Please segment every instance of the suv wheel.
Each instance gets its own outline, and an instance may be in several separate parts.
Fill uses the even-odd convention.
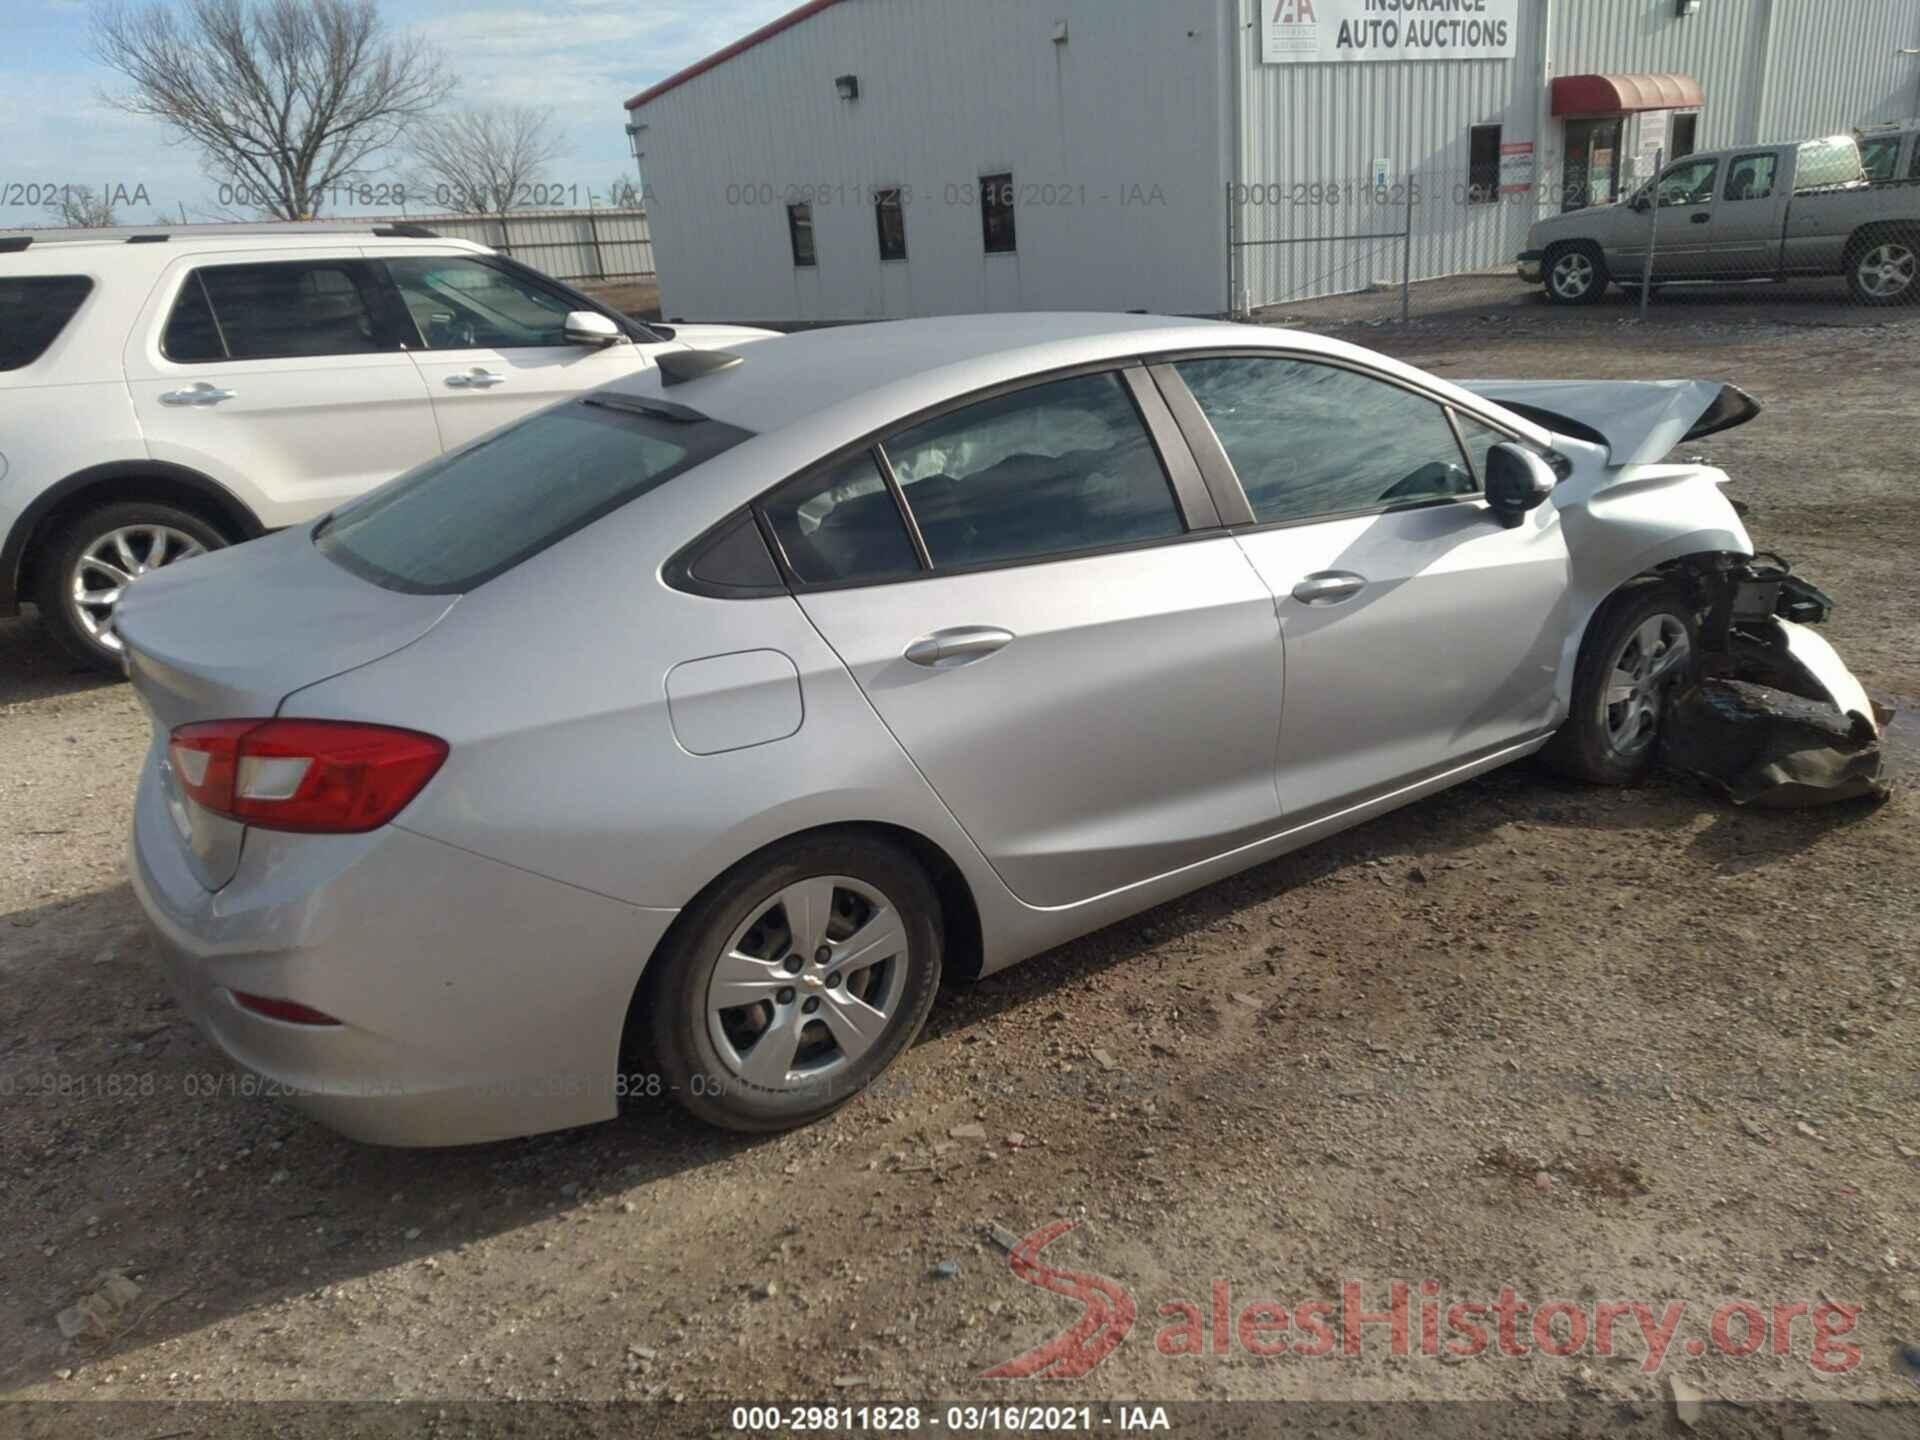
[[[144,573],[227,546],[228,538],[198,515],[158,502],[129,501],[87,510],[62,526],[40,558],[36,603],[55,640],[76,659],[94,668],[116,673],[121,667],[122,645],[109,626],[125,587]]]

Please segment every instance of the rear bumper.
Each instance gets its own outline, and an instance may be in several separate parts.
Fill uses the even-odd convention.
[[[1541,283],[1543,276],[1543,252],[1532,250],[1520,252],[1516,260],[1516,273],[1519,279],[1529,284]]]
[[[250,832],[239,873],[222,891],[208,892],[195,880],[165,806],[157,766],[150,762],[141,776],[130,859],[133,886],[156,935],[158,952],[181,1006],[210,1044],[259,1080],[242,1092],[275,1097],[355,1140],[422,1147],[476,1143],[605,1120],[616,1114],[620,1033],[637,978],[676,912],[636,908],[392,827],[363,836],[317,837]],[[297,1025],[269,1019],[238,1006],[234,991],[292,999],[341,1019],[339,1026]]]

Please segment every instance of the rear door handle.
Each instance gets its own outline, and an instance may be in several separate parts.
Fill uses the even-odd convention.
[[[1704,213],[1695,213],[1690,218],[1690,223],[1697,224],[1704,224],[1709,223],[1712,217],[1710,212]]]
[[[207,382],[200,382],[188,389],[164,392],[158,397],[161,404],[173,407],[199,406],[211,406],[236,397],[236,391],[217,387]]]
[[[506,377],[480,367],[475,367],[468,372],[448,375],[444,383],[451,388],[488,388],[503,383]]]
[[[1358,593],[1367,583],[1363,577],[1350,572],[1322,572],[1305,578],[1294,586],[1291,593],[1296,600],[1309,605],[1329,605],[1339,603]]]
[[[925,667],[950,668],[983,659],[1001,649],[1015,638],[1012,632],[997,627],[979,626],[964,626],[939,630],[914,641],[904,652],[906,660]]]

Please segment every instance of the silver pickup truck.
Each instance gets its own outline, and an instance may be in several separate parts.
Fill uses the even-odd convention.
[[[1844,135],[1796,143],[1748,146],[1685,156],[1618,204],[1583,208],[1534,223],[1517,268],[1522,280],[1543,284],[1549,300],[1566,305],[1593,304],[1612,283],[1637,287],[1650,272],[1652,283],[1779,280],[1802,276],[1844,275],[1857,302],[1890,306],[1920,299],[1920,187],[1870,184],[1855,137]]]

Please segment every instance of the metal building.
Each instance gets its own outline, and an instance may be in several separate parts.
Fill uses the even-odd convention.
[[[1536,214],[1615,199],[1666,153],[1821,134],[1920,113],[1920,0],[962,0],[815,0],[627,101],[629,134],[645,186],[666,315],[749,321],[847,320],[977,311],[1090,308],[1212,314],[1392,281],[1508,265]]]

